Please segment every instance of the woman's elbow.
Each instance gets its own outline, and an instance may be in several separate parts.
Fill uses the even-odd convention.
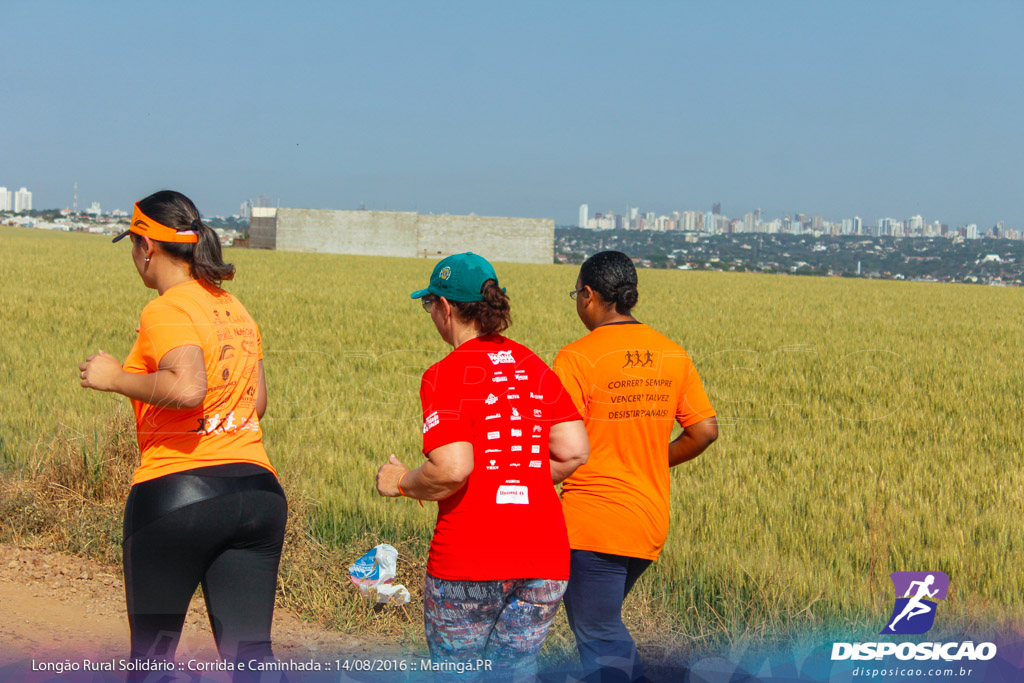
[[[201,385],[197,384],[183,389],[178,397],[177,403],[180,408],[184,409],[193,410],[199,408],[203,405],[207,392],[207,387],[205,383]]]
[[[709,445],[718,439],[719,435],[719,429],[716,420],[713,420],[709,426],[708,432],[706,437],[707,445]]]
[[[188,393],[183,395],[179,400],[179,405],[182,409],[193,410],[201,407],[203,404],[205,396],[205,392],[203,393]]]
[[[694,436],[695,441],[700,444],[702,450],[706,448],[716,441],[719,435],[719,429],[715,417],[701,423]]]
[[[463,486],[473,472],[473,463],[471,459],[468,463],[454,463],[447,467],[442,472],[441,481],[437,482],[445,488],[453,491],[457,490]]]

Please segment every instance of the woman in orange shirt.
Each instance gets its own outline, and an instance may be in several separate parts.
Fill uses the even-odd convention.
[[[553,365],[583,418],[590,443],[590,459],[563,482],[562,500],[571,551],[570,578],[564,601],[587,681],[636,681],[644,677],[633,640],[621,619],[621,605],[638,578],[659,555],[666,540],[669,520],[670,468],[698,456],[719,435],[714,412],[688,354],[675,343],[633,317],[632,309],[638,301],[637,274],[631,259],[624,253],[606,250],[584,261],[571,296],[575,300],[578,317],[590,333],[560,350]],[[684,427],[678,438],[670,441],[674,424]]]
[[[239,301],[219,286],[234,276],[234,267],[223,262],[218,235],[202,221],[198,209],[184,194],[162,190],[136,203],[129,229],[113,240],[131,236],[132,258],[144,285],[159,292],[142,310],[138,338],[123,365],[102,349],[79,365],[82,387],[119,393],[132,400],[142,461],[136,470],[125,510],[123,554],[132,657],[137,674],[170,669],[188,605],[197,585],[201,584],[218,649],[225,660],[232,661],[271,660],[270,634],[277,575],[287,515],[287,502],[263,446],[260,422],[267,404],[259,329]]]

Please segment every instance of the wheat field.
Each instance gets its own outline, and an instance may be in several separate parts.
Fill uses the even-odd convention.
[[[890,571],[939,570],[952,579],[943,622],[949,629],[1024,623],[1024,532],[1020,529],[1024,496],[1024,358],[1020,355],[1024,293],[1021,289],[767,275],[643,270],[636,316],[680,343],[691,354],[719,416],[721,437],[704,455],[673,470],[673,518],[667,548],[630,599],[633,624],[651,618],[685,642],[721,644],[751,635],[773,637],[830,628],[879,628],[891,605]],[[308,539],[325,548],[349,548],[353,559],[375,542],[399,543],[414,567],[421,567],[434,519],[433,506],[377,497],[372,478],[391,452],[415,466],[420,456],[419,375],[448,350],[409,292],[425,285],[433,263],[422,260],[227,249],[239,272],[226,288],[241,299],[261,327],[270,399],[264,424],[266,447],[288,490],[311,502],[304,510]],[[127,243],[112,244],[105,237],[0,227],[0,302],[3,342],[0,352],[0,463],[5,478],[36,468],[58,433],[88,440],[126,398],[79,389],[76,363],[100,347],[123,360],[133,342],[139,311],[155,293],[144,288],[132,265]],[[557,349],[585,333],[568,296],[578,272],[574,266],[497,264],[496,269],[511,298],[514,323],[508,334],[550,362]]]

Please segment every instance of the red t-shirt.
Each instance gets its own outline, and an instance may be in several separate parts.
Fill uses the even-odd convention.
[[[424,418],[423,453],[453,442],[466,441],[473,444],[474,467],[464,487],[438,504],[438,515],[426,569],[439,579],[476,581],[533,578],[564,580],[568,578],[569,546],[563,514],[551,477],[548,443],[551,424],[582,419],[558,378],[531,350],[498,334],[467,341],[425,372],[420,389]]]

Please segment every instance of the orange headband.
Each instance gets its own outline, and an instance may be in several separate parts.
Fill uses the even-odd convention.
[[[178,243],[198,243],[198,233],[193,230],[177,230],[159,223],[144,214],[136,202],[130,225],[129,231],[136,234],[148,236],[156,241]]]

